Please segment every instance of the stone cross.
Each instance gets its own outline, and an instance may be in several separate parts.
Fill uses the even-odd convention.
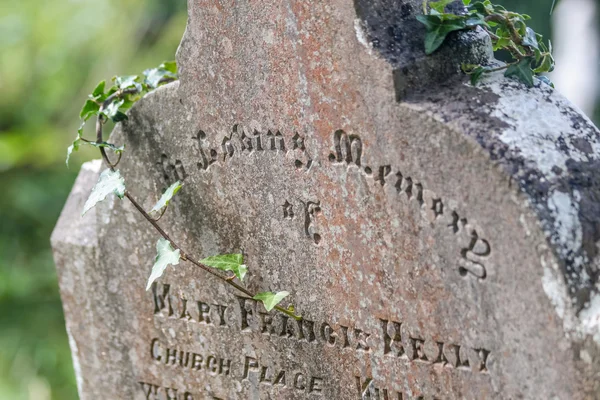
[[[171,268],[146,293],[145,286],[155,255],[156,233],[128,202],[110,198],[81,218],[80,211],[102,168],[99,160],[84,164],[52,237],[68,332],[81,399],[439,399],[592,399],[600,397],[600,255],[600,131],[557,91],[538,81],[533,89],[494,73],[475,88],[457,70],[461,61],[485,62],[490,56],[489,43],[480,31],[455,35],[435,56],[425,57],[422,47],[424,31],[414,18],[421,10],[420,0],[234,1],[190,0],[188,25],[177,55],[181,80],[156,90],[138,103],[112,134],[111,142],[124,143],[127,150],[119,167],[130,189],[149,209],[167,186],[179,179],[185,183],[160,223],[188,252],[201,258],[217,254],[243,252],[250,271],[245,284],[254,291],[287,290],[302,321],[271,312],[185,261]]]

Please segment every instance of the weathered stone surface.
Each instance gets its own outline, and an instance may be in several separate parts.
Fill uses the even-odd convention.
[[[251,2],[191,1],[189,24],[177,55],[182,79],[149,95],[130,111],[130,119],[114,132],[112,139],[128,146],[120,168],[132,193],[149,209],[169,183],[182,178],[186,184],[160,222],[185,250],[200,257],[243,250],[250,270],[246,283],[253,291],[285,289],[304,320],[301,324],[265,310],[186,262],[168,270],[151,292],[144,292],[158,236],[127,201],[109,200],[81,220],[79,211],[101,167],[95,162],[84,167],[52,238],[81,398],[140,399],[355,399],[594,399],[600,397],[600,298],[598,288],[600,221],[600,133],[587,119],[555,91],[543,85],[530,89],[496,75],[474,89],[460,76],[435,84],[455,70],[460,54],[446,50],[448,66],[438,69],[408,44],[414,42],[404,24],[410,16],[386,17],[386,8],[414,14],[420,2],[331,0],[326,2]],[[487,57],[476,34],[474,51],[458,40],[456,46],[474,57]],[[416,86],[412,67],[423,73],[423,81]],[[389,50],[395,41],[412,50]]]

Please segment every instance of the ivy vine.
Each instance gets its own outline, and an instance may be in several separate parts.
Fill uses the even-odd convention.
[[[198,261],[180,247],[163,229],[158,222],[165,212],[171,200],[184,185],[180,182],[176,182],[165,191],[157,202],[149,211],[145,210],[126,187],[125,180],[117,168],[125,148],[105,141],[103,137],[103,126],[109,120],[118,123],[127,119],[127,111],[147,93],[163,85],[178,79],[176,62],[165,62],[156,68],[145,70],[141,76],[118,76],[113,78],[113,84],[107,89],[106,81],[100,82],[88,97],[80,113],[81,123],[75,139],[68,149],[66,162],[68,166],[70,155],[84,145],[90,145],[98,148],[104,163],[107,167],[100,175],[98,180],[83,208],[83,215],[108,196],[114,193],[119,199],[127,198],[137,210],[155,229],[161,236],[156,245],[157,253],[146,287],[148,291],[154,282],[161,277],[168,266],[177,266],[181,260],[189,262],[253,299],[261,302],[267,311],[276,310],[300,321],[301,316],[297,315],[292,304],[287,309],[278,305],[290,294],[286,291],[253,293],[242,285],[248,270],[242,254],[227,254],[211,256]],[[96,123],[96,140],[86,139],[83,134],[86,123],[95,116]],[[111,162],[107,150],[116,156],[116,160]]]
[[[552,54],[551,41],[546,46],[542,36],[526,25],[526,21],[531,20],[530,16],[506,10],[503,6],[493,4],[488,0],[472,2],[472,0],[462,0],[466,10],[463,14],[446,13],[447,6],[455,0],[444,0],[429,2],[425,0],[423,6],[424,15],[417,16],[418,20],[426,26],[425,51],[429,55],[436,51],[443,43],[450,32],[474,29],[480,27],[488,34],[491,39],[494,51],[505,51],[513,60],[501,66],[493,66],[466,64],[462,64],[463,71],[471,76],[471,84],[476,85],[485,74],[504,70],[505,77],[512,77],[516,78],[530,87],[534,86],[534,76],[546,83],[553,86],[547,77],[541,74],[553,71],[555,63]]]

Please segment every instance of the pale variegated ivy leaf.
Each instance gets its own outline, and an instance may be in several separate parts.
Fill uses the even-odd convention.
[[[107,118],[112,119],[119,113],[119,108],[124,104],[124,100],[120,99],[122,100],[114,101],[107,106],[103,111],[103,113]]]
[[[220,270],[233,272],[237,278],[242,282],[247,272],[247,266],[243,262],[243,254],[227,254],[223,255],[212,256],[201,260],[201,263]]]
[[[167,207],[170,201],[178,191],[182,188],[183,184],[179,181],[178,181],[173,184],[164,192],[159,200],[150,211],[151,214],[154,213],[160,214],[163,210],[163,209]]]
[[[263,292],[259,293],[252,298],[255,300],[263,301],[262,302],[266,310],[270,312],[274,308],[286,297],[290,294],[285,291],[276,293],[268,292]]]
[[[109,194],[113,193],[122,199],[124,197],[126,188],[125,187],[124,179],[118,170],[114,171],[107,169],[100,174],[98,182],[97,182],[84,206],[82,214],[83,215],[92,208],[99,202],[104,200]]]
[[[178,265],[180,258],[180,249],[174,250],[169,241],[161,237],[156,244],[157,254],[147,285],[146,290],[150,290],[152,283],[162,276],[168,265]]]
[[[135,87],[138,91],[142,91],[142,87],[138,80],[139,77],[137,75],[133,75],[131,76],[118,76],[114,78],[115,83],[119,88],[123,90]]]
[[[78,134],[72,144],[68,147],[67,151],[66,164],[68,168],[69,164],[70,157],[74,151],[78,151],[82,140],[83,129],[85,125],[85,121],[83,121],[80,126],[78,130]]]
[[[161,85],[161,80],[168,78],[177,79],[177,68],[176,64],[173,60],[172,62],[166,62],[160,65],[159,67],[145,70],[144,73],[145,79],[145,83],[151,88],[155,88]]]

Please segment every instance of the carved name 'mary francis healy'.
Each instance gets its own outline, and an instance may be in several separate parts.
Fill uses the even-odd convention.
[[[245,297],[185,262],[171,268],[146,292],[145,283],[154,259],[155,233],[128,203],[109,198],[80,219],[80,211],[102,168],[98,161],[84,164],[52,237],[52,241],[80,399],[424,399],[595,399],[600,397],[600,299],[598,291],[600,231],[600,133],[594,125],[557,92],[538,81],[533,89],[497,74],[488,74],[476,88],[459,71],[460,62],[485,63],[491,55],[488,40],[478,31],[454,34],[432,57],[423,54],[424,27],[414,18],[422,11],[421,0],[236,1],[190,0],[188,25],[177,54],[181,79],[151,92],[130,110],[128,120],[118,124],[109,141],[126,145],[127,156],[118,164],[131,190],[147,208],[175,180],[186,182],[162,220],[170,235],[197,257],[242,252],[250,270],[244,281],[252,292],[286,288],[301,320],[266,311],[261,303]]]

